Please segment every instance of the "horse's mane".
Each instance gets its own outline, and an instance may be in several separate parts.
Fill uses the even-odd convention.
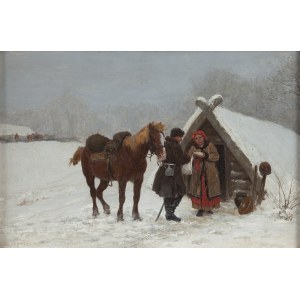
[[[137,133],[132,136],[129,136],[124,139],[124,141],[123,145],[127,146],[128,147],[132,150],[134,151],[137,147],[138,146],[143,144],[148,143],[149,139],[149,131],[152,130],[156,130],[162,132],[165,130],[165,125],[161,122],[151,122]]]
[[[151,122],[153,123],[149,123],[148,126],[151,130],[152,129],[162,132],[165,130],[165,125],[161,122]]]

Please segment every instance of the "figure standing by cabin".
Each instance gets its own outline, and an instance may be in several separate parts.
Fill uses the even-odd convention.
[[[175,210],[181,201],[182,197],[185,195],[186,191],[185,185],[182,177],[181,170],[181,166],[189,161],[191,158],[184,154],[181,148],[180,143],[184,135],[184,131],[179,128],[173,128],[170,133],[170,136],[167,136],[165,140],[166,158],[162,163],[157,172],[154,181],[152,189],[161,197],[163,197],[164,201],[165,211],[166,212],[165,216],[168,221],[174,220],[172,221],[180,222],[182,218],[179,218],[174,214]]]
[[[32,142],[34,138],[34,134],[32,133],[33,134],[28,134],[27,137],[27,142]]]
[[[14,137],[16,143],[17,142],[20,140],[20,137],[18,133],[16,133]]]
[[[192,136],[193,144],[188,152],[188,156],[193,158],[191,179],[188,194],[191,198],[192,203],[192,207],[198,210],[196,215],[199,217],[203,216],[204,212],[211,214],[213,214],[213,208],[219,208],[221,199],[220,197],[221,193],[219,176],[216,163],[219,159],[219,155],[214,144],[208,141],[205,132],[201,130],[196,130]]]

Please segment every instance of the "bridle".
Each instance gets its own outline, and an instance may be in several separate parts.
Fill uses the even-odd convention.
[[[151,140],[153,139],[149,139],[148,145],[149,147],[150,154],[147,154],[147,156],[151,161],[151,157],[155,155],[156,150],[163,148],[164,148],[164,145],[163,144],[158,146],[154,144],[155,143]],[[155,130],[158,132],[162,134],[163,138],[165,137],[164,133],[161,131]]]

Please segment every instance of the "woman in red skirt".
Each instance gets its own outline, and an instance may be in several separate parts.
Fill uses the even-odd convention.
[[[215,163],[219,160],[219,155],[215,146],[207,140],[206,134],[201,130],[197,130],[192,134],[193,145],[189,150],[188,155],[193,158],[193,171],[191,177],[189,192],[188,193],[191,198],[192,203],[192,207],[198,210],[196,216],[203,216],[204,212],[211,214],[213,214],[213,208],[220,208],[221,194],[219,176],[217,168]]]

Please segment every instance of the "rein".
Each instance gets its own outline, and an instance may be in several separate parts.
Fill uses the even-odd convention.
[[[155,150],[159,149],[164,148],[164,145],[157,146],[153,144],[154,143],[150,140],[148,144],[149,146],[149,148],[150,154],[147,154],[146,157],[150,159],[151,162],[152,155],[153,157],[155,154]],[[164,133],[161,131],[157,131],[161,133],[163,137],[165,137]]]

